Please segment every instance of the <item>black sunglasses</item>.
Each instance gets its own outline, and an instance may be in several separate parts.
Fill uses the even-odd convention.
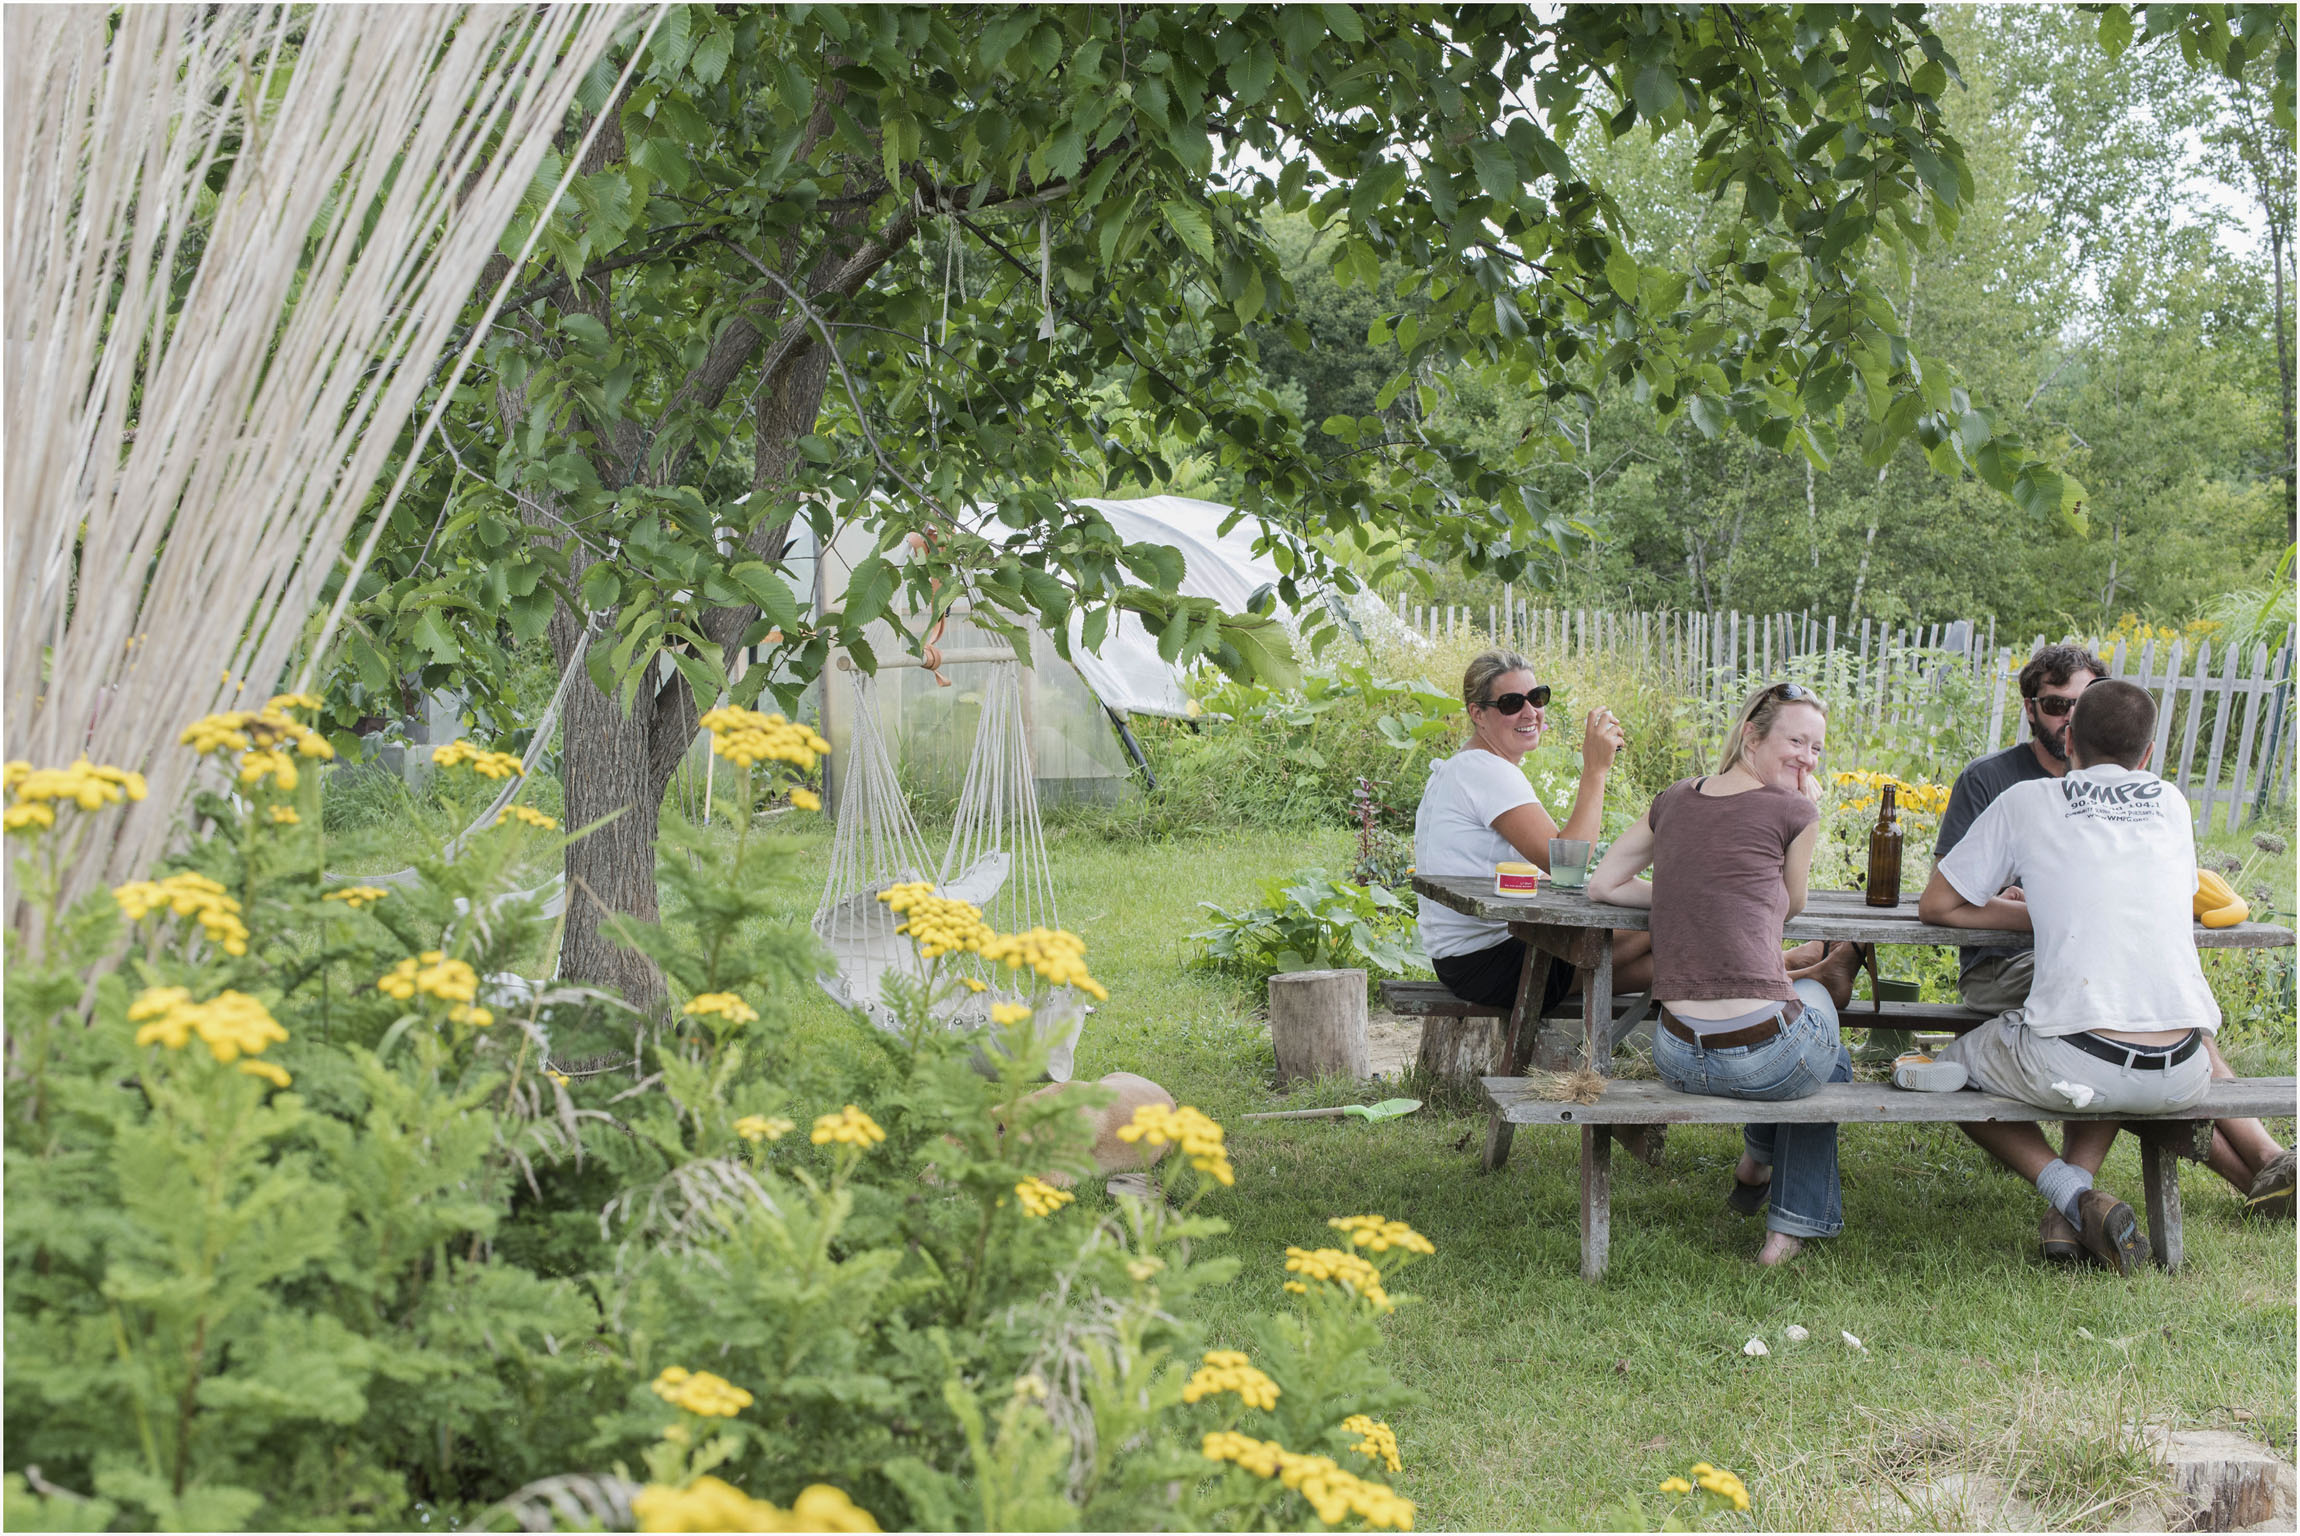
[[[1808,688],[1793,682],[1783,682],[1772,686],[1767,692],[1790,702],[1808,702],[1816,705],[1820,703],[1819,696]]]
[[[2077,703],[2077,698],[2065,696],[2040,696],[2029,700],[2036,705],[2041,713],[2050,718],[2058,719],[2071,714]]]
[[[1549,703],[1553,692],[1549,685],[1538,685],[1529,691],[1506,693],[1487,700],[1481,707],[1489,708],[1506,716],[1514,716],[1520,713],[1528,703],[1537,708],[1545,708]]]

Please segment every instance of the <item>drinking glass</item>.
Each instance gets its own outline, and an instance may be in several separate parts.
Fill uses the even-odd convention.
[[[1549,843],[1551,881],[1561,889],[1581,889],[1585,887],[1591,860],[1592,844],[1589,840],[1569,839],[1553,837]]]

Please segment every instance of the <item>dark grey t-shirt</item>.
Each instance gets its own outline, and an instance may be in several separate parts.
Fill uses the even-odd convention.
[[[1961,772],[1954,785],[1936,837],[1934,856],[1936,863],[1960,842],[1976,818],[2007,789],[2026,781],[2053,777],[2039,762],[2031,743],[2024,741],[1972,762]],[[2009,958],[2028,951],[2024,948],[1967,946],[1960,949],[1960,974],[1987,960]]]

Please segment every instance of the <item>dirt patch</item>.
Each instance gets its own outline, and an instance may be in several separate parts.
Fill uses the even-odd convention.
[[[1403,1017],[1386,1011],[1372,1011],[1368,1019],[1368,1055],[1372,1077],[1379,1079],[1400,1079],[1417,1058],[1422,1030],[1420,1018]]]

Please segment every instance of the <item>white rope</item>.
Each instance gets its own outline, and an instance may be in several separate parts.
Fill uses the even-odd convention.
[[[919,975],[915,953],[876,894],[897,881],[921,878],[930,865],[894,771],[879,721],[874,683],[857,671],[852,678],[854,713],[828,877],[813,927],[838,962],[838,974],[821,979],[832,996],[890,1030],[895,1022],[879,1000],[879,980],[891,971]],[[1010,659],[949,664],[987,667],[976,730],[946,849],[933,878],[940,893],[976,904],[993,927],[1009,933],[1060,925],[1037,798],[1034,757],[1028,737],[1020,662]],[[987,1023],[990,1003],[1026,999],[1005,968],[969,961],[966,969],[988,989],[944,1000],[937,1013],[953,1029],[976,1030]],[[1036,1023],[1056,1036],[1049,1075],[1067,1081],[1084,1012],[1083,999],[1066,987],[1037,1002]],[[952,637],[962,649],[977,642],[962,634]]]
[[[817,979],[840,1004],[859,1010],[882,1028],[893,1029],[895,1020],[880,999],[880,980],[889,973],[920,974],[914,946],[893,931],[899,921],[876,896],[891,884],[925,878],[930,865],[925,847],[903,799],[879,726],[875,684],[866,673],[849,672],[853,725],[840,790],[828,877],[811,927],[831,953],[836,968]],[[825,690],[837,685],[826,672]]]
[[[1038,331],[1039,339],[1051,342],[1057,337],[1050,296],[1050,244],[1048,214],[1042,206],[1039,217],[1040,253],[1040,293],[1042,316]]]
[[[267,689],[299,648],[324,654],[303,628],[471,293],[583,80],[628,19],[617,7],[128,7],[17,7],[7,13],[7,268],[5,696],[10,755],[61,762],[81,754],[146,772],[151,794],[120,817],[116,837],[70,870],[68,896],[145,869],[171,837],[195,764],[170,748],[184,714],[235,706],[239,682]],[[220,192],[207,186],[228,134],[241,139]],[[183,259],[192,234],[206,236],[196,264]],[[289,29],[305,29],[287,66]]]

